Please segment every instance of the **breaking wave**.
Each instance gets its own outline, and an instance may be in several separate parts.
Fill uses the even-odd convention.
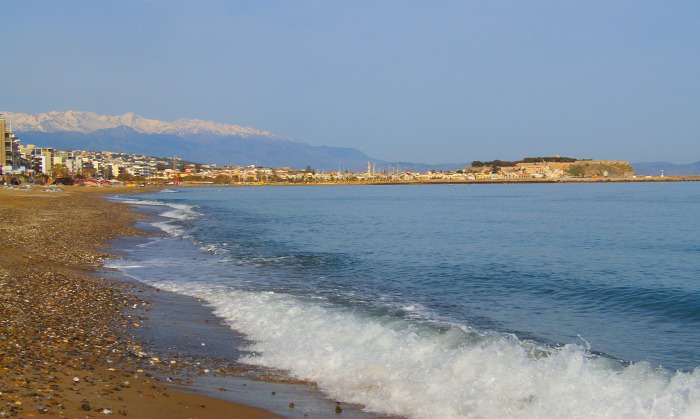
[[[183,284],[174,281],[150,283],[159,288],[202,299],[212,306],[216,315],[224,319],[234,329],[243,332],[256,343],[249,348],[255,355],[242,358],[240,362],[286,370],[295,377],[316,382],[321,390],[333,398],[364,405],[370,411],[418,418],[525,417],[698,417],[700,413],[700,372],[685,373],[662,370],[645,363],[627,364],[591,353],[587,347],[573,344],[552,348],[501,333],[481,333],[467,327],[443,327],[392,317],[369,317],[344,308],[325,305],[321,302],[273,292],[250,292],[202,284]]]

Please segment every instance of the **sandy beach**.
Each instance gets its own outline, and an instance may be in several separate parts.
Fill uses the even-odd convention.
[[[133,330],[139,327],[139,318],[124,309],[139,303],[131,285],[103,278],[97,272],[103,260],[111,256],[105,251],[108,241],[120,236],[144,235],[133,226],[137,216],[124,205],[100,198],[106,194],[149,191],[148,189],[67,187],[59,192],[23,191],[0,189],[0,417],[30,417],[44,414],[72,418],[94,417],[104,414],[133,417],[170,418],[256,418],[279,417],[267,411],[177,390],[161,381],[156,370],[152,370],[133,352],[140,344],[133,337]]]

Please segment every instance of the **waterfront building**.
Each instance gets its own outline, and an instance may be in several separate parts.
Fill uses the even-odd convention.
[[[14,170],[18,169],[20,157],[19,148],[19,140],[12,134],[10,126],[5,120],[3,116],[0,113],[0,167],[3,173],[8,173]]]
[[[41,173],[47,174],[51,173],[53,167],[52,166],[54,155],[54,148],[43,148],[33,147],[30,154],[31,158],[29,159],[32,163],[34,170]]]
[[[126,169],[127,173],[135,177],[144,178],[150,177],[152,174],[151,168],[150,166],[142,165],[135,165]]]
[[[29,160],[31,160],[32,150],[36,148],[36,146],[32,144],[27,144],[29,145],[20,145],[19,147],[19,151],[22,159]]]

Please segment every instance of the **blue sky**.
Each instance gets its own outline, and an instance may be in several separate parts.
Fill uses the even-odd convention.
[[[183,117],[245,125],[319,145],[356,147],[379,160],[439,163],[560,155],[585,158],[688,163],[700,160],[700,2],[692,1],[181,1],[113,1],[14,1],[2,5],[0,32],[0,110],[33,113],[74,109],[112,115],[134,112],[145,117],[170,121]]]

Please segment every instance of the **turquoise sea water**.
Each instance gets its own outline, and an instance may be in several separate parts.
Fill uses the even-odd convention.
[[[464,185],[264,187],[179,189],[126,199],[159,216],[154,223],[169,234],[140,246],[128,259],[113,262],[114,267],[150,285],[203,299],[231,326],[254,342],[240,362],[282,369],[292,376],[317,382],[321,390],[333,398],[364,405],[368,411],[415,417],[644,417],[700,417],[700,347],[700,185],[696,183],[637,184]]]

